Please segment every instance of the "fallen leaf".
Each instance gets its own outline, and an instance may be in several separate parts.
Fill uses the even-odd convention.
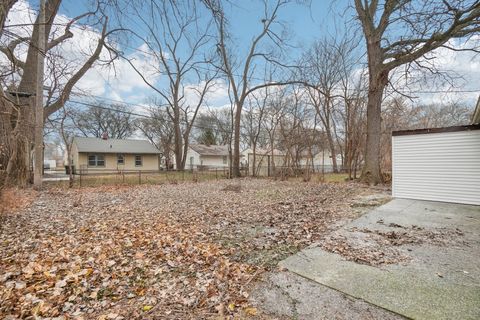
[[[146,306],[143,306],[142,310],[145,312],[151,311],[150,310],[154,307],[150,305],[145,305]]]

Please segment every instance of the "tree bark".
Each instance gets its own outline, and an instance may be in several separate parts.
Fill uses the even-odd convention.
[[[242,104],[238,103],[237,108],[235,113],[234,126],[234,139],[233,158],[233,162],[232,173],[233,177],[239,177],[241,176],[240,169],[240,134],[241,116]]]
[[[45,28],[45,0],[40,0],[40,9],[37,21],[39,22],[38,29],[37,54],[37,77],[35,85],[35,91],[36,95],[35,100],[35,121],[34,144],[34,185],[35,189],[39,190],[42,188],[43,176],[43,167],[44,149],[43,132],[44,130],[43,97],[44,58],[46,45]]]
[[[338,173],[338,168],[337,164],[336,157],[335,143],[334,143],[330,128],[330,126],[328,126],[326,129],[326,133],[329,147],[332,160],[332,168],[334,173]],[[328,124],[329,125],[329,122],[327,122]]]
[[[381,128],[381,107],[384,89],[385,89],[388,83],[388,72],[376,67],[377,68],[372,68],[369,77],[369,85],[367,109],[367,130],[365,159],[361,177],[362,181],[375,185],[383,182],[380,166],[380,150]]]

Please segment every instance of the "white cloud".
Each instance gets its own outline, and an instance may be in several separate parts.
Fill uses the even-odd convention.
[[[224,104],[229,101],[228,92],[228,87],[224,80],[219,79],[214,81],[210,86],[209,90],[205,97],[203,104],[207,106],[216,107]],[[206,81],[202,81],[197,84],[189,84],[185,86],[185,104],[190,106],[194,106],[198,103],[199,99],[199,91],[201,92],[205,85]]]
[[[125,59],[115,60],[114,64],[107,67],[97,63],[80,79],[73,91],[101,96],[105,95],[114,96],[118,99],[124,94],[134,93],[139,90],[144,90],[150,88]],[[61,78],[64,84],[72,74],[81,67],[96,48],[100,35],[100,31],[87,26],[73,25],[71,29],[73,37],[65,41],[49,52],[62,57],[55,59],[58,67],[64,68],[67,74]],[[5,29],[20,36],[30,36],[33,28],[31,25],[35,19],[36,12],[26,0],[20,0],[10,11],[6,25],[13,26]],[[149,81],[156,82],[156,75],[152,73],[151,63],[152,57],[140,51],[148,51],[143,45],[138,52],[134,50],[127,56]],[[56,18],[50,36],[55,38],[64,33],[64,25],[70,21],[69,17],[59,14]],[[26,58],[27,44],[18,46],[15,53],[21,60]],[[52,70],[47,69],[51,63],[46,62],[46,86],[50,85],[52,78]],[[4,68],[10,68],[10,64],[4,55],[0,53],[0,65]],[[8,43],[13,37],[6,33],[2,38],[2,44]],[[109,56],[107,51],[104,47],[101,54],[101,60],[107,60]],[[12,25],[30,24],[26,26],[16,27]]]
[[[461,102],[474,105],[480,94],[480,63],[477,53],[470,51],[457,51],[444,48],[440,48],[428,54],[425,58],[419,59],[419,64],[428,65],[439,72],[441,74],[433,75],[425,70],[414,70],[407,81],[403,78],[405,69],[401,67],[396,70],[392,76],[393,79],[399,83],[398,88],[403,89],[407,92],[412,90],[412,95],[417,97],[416,102],[421,103]],[[461,39],[452,39],[446,45],[457,50],[463,50],[471,47],[475,44],[480,43],[480,36],[476,35],[465,41]]]

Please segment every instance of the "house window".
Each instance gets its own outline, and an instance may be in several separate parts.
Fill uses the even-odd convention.
[[[143,164],[143,160],[141,155],[135,155],[135,166],[142,166]]]
[[[124,155],[122,154],[117,154],[117,165],[124,165],[125,163]]]
[[[228,159],[227,156],[223,156],[223,164],[227,164]]]
[[[91,167],[103,167],[105,166],[105,162],[104,155],[102,154],[91,154],[89,155],[88,156],[88,166]]]

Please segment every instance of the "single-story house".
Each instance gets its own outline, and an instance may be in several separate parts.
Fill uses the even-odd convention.
[[[248,167],[249,175],[264,176],[270,176],[273,172],[273,167],[281,167],[285,166],[287,156],[285,152],[277,149],[270,150],[262,148],[256,148],[254,153],[253,148],[248,148],[242,152],[243,158],[245,162],[244,165]]]
[[[45,142],[44,145],[44,169],[49,170],[54,170],[58,167],[62,168],[63,162],[63,157],[62,152],[59,145],[58,144]]]
[[[302,157],[300,160],[300,165],[303,166],[308,166],[306,165],[312,166],[312,161],[315,169],[321,171],[323,166],[325,172],[329,172],[333,171],[333,158],[329,150],[323,150],[313,155],[313,159],[305,151],[302,155]],[[339,170],[342,166],[342,158],[340,154],[336,154],[336,162]]]
[[[255,153],[255,167],[253,164],[254,153],[252,148],[248,148],[242,152],[245,160],[245,166],[248,166],[249,170],[249,175],[253,175],[255,169],[255,175],[260,176],[268,176],[273,174],[273,169],[288,166],[288,157],[287,152],[275,149],[273,151],[261,148],[256,148]],[[333,163],[331,153],[325,150],[325,151],[314,154],[313,158],[306,152],[302,152],[298,163],[301,167],[312,166],[312,160],[316,170],[321,171],[323,166],[325,172],[331,172],[333,169]],[[342,167],[342,159],[339,153],[336,157],[338,169]]]
[[[186,160],[185,169],[197,169],[220,168],[228,168],[230,165],[230,161],[228,145],[216,145],[194,144],[190,144],[187,153]]]
[[[147,140],[117,139],[82,137],[75,137],[73,141],[72,150],[72,157],[73,167],[76,172],[85,174],[103,172],[134,171],[154,171],[159,170],[159,165],[160,151]]]

